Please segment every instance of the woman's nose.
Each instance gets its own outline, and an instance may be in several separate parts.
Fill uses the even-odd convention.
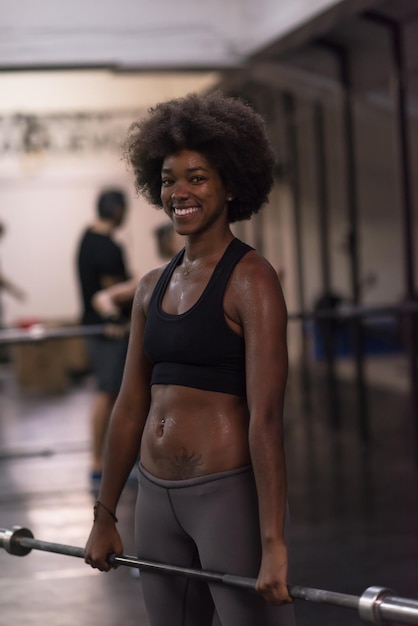
[[[176,183],[176,184],[173,191],[171,195],[171,199],[173,200],[183,198],[188,196],[188,188],[186,184],[180,183]]]

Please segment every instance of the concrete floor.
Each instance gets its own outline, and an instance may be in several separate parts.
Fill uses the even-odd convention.
[[[418,599],[418,527],[417,468],[407,398],[404,392],[373,384],[368,390],[371,439],[366,446],[358,436],[356,403],[352,384],[346,380],[339,385],[340,429],[331,428],[327,410],[325,384],[318,367],[311,381],[310,411],[303,410],[307,398],[301,392],[299,372],[291,372],[286,409],[287,451],[289,479],[289,497],[292,521],[291,583],[359,595],[370,585],[391,587],[398,595]],[[92,393],[92,382],[87,378],[64,393],[53,396],[24,392],[17,387],[11,367],[3,364],[0,368],[0,527],[24,526],[30,528],[37,539],[80,546],[84,545],[91,525],[93,498],[88,479],[88,411]],[[25,557],[12,556],[0,550],[0,626],[7,626],[97,626],[148,626],[142,600],[140,578],[134,577],[131,569],[122,567],[108,574],[101,574],[85,566],[81,559],[35,551]],[[295,601],[298,626],[353,626],[364,624],[352,609]],[[125,553],[133,555],[133,513],[136,491],[134,483],[125,488],[118,511],[119,525],[125,544]]]

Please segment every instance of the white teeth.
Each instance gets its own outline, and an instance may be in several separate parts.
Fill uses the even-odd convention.
[[[198,209],[198,207],[187,207],[187,208],[180,209],[182,208],[175,208],[174,211],[175,215],[182,216],[189,215],[197,211]]]

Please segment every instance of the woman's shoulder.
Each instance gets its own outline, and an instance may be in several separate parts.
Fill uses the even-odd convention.
[[[234,271],[235,277],[240,280],[252,281],[278,281],[278,273],[268,259],[254,249],[252,249],[247,252],[237,264]]]
[[[137,304],[141,304],[142,308],[147,309],[153,292],[158,281],[161,276],[168,265],[167,263],[163,265],[154,268],[145,274],[144,275],[139,282],[137,287],[135,296],[135,300]]]
[[[154,289],[159,279],[162,275],[166,268],[168,267],[169,263],[165,263],[164,265],[158,266],[154,268],[144,275],[139,283],[138,287],[145,291],[152,290]]]
[[[232,274],[230,284],[230,293],[232,298],[237,302],[241,302],[243,306],[254,306],[255,301],[264,307],[270,301],[283,304],[284,303],[282,290],[278,273],[269,260],[257,251],[252,248],[237,264]]]

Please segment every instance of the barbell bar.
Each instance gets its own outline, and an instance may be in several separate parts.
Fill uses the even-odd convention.
[[[37,323],[25,329],[11,328],[0,331],[0,344],[21,344],[42,342],[53,339],[64,339],[76,337],[100,336],[105,334],[106,324],[78,326],[65,326],[52,328],[41,323]]]
[[[342,593],[289,584],[289,593],[292,598],[318,603],[323,603],[358,610],[359,615],[362,620],[379,624],[396,621],[405,624],[418,624],[418,600],[396,596],[391,590],[383,587],[376,586],[368,587],[361,597]],[[223,584],[248,590],[255,591],[256,579],[229,574],[183,567],[153,561],[149,561],[126,555],[120,555],[110,554],[107,559],[110,564],[121,565],[146,571],[151,571],[167,575],[178,575],[205,582]],[[6,550],[9,554],[17,556],[27,556],[33,549],[75,557],[84,558],[85,554],[84,548],[35,539],[31,531],[26,528],[16,526],[11,529],[0,529],[0,547]]]
[[[312,311],[290,312],[288,316],[289,320],[348,320],[354,318],[386,316],[394,316],[412,314],[418,314],[418,302],[411,301],[398,305],[391,305],[374,307],[345,304],[337,309],[332,308]],[[50,327],[38,322],[26,329],[12,328],[0,330],[0,344],[11,344],[41,342],[46,340],[99,335],[105,334],[107,324],[69,326],[65,327]],[[126,331],[129,331],[129,324],[126,324]]]

